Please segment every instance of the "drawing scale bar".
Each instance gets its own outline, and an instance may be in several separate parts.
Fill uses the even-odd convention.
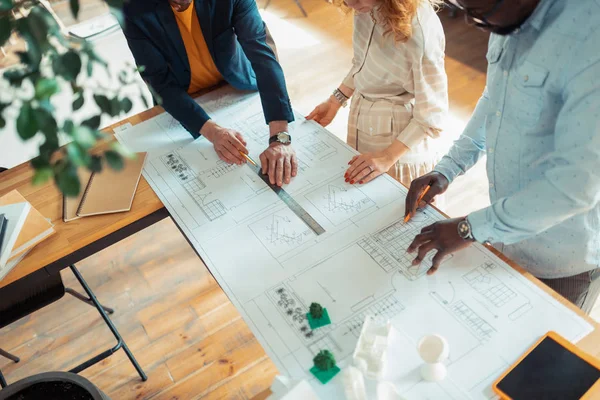
[[[276,185],[270,183],[268,175],[264,175],[260,166],[253,166],[248,164],[249,167],[255,170],[258,175],[275,193],[308,227],[318,235],[325,233],[325,229],[298,203],[282,188]]]

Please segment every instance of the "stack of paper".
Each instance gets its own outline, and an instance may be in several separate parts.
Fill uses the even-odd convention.
[[[4,237],[0,253],[0,280],[24,258],[31,249],[54,233],[53,225],[34,208],[26,200],[18,191],[14,190],[0,198],[0,214],[4,214],[6,220]]]

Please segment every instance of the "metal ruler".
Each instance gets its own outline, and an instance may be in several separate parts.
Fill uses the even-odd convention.
[[[262,168],[257,166],[247,165],[254,169],[258,175],[275,193],[310,229],[314,231],[317,236],[325,233],[325,229],[298,203],[281,187],[270,183],[268,175],[264,175],[262,172]]]

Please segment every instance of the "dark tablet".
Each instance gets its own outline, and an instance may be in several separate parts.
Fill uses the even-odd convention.
[[[535,345],[510,369],[495,383],[494,390],[505,399],[520,400],[532,400],[536,399],[551,400],[577,400],[583,398],[600,378],[600,361],[585,353],[554,332],[550,332]]]

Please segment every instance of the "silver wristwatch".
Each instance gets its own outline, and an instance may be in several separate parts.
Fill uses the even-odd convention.
[[[336,88],[333,92],[332,94],[335,99],[340,103],[342,107],[346,107],[349,98],[338,88]]]
[[[287,132],[280,132],[275,135],[274,135],[269,138],[269,144],[271,144],[276,142],[282,144],[287,145],[291,144],[291,135]]]
[[[457,229],[458,230],[458,234],[462,239],[466,240],[475,241],[475,238],[473,237],[471,225],[468,220],[467,218],[466,218],[459,222]]]

